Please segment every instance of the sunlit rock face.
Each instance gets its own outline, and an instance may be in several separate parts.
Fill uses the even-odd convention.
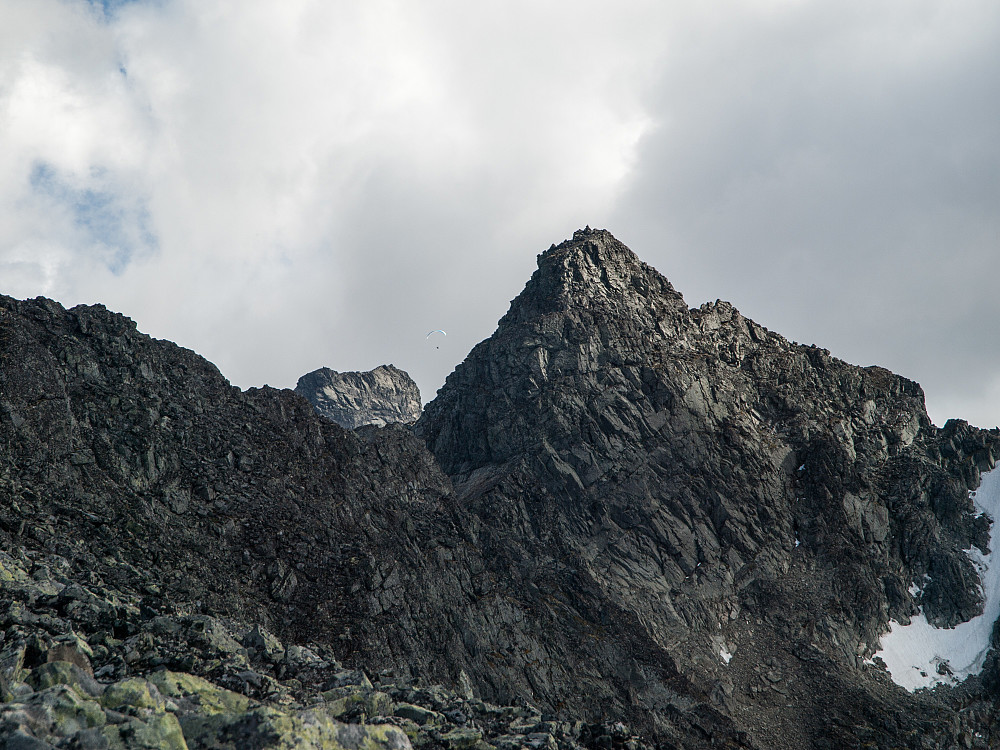
[[[215,746],[187,689],[232,707],[226,727],[261,720],[341,735],[341,729],[310,710],[373,727],[388,718],[420,746],[608,748],[799,748],[996,746],[996,658],[988,651],[977,678],[932,696],[904,691],[873,658],[891,621],[904,625],[921,612],[930,627],[954,625],[980,615],[984,599],[970,550],[988,551],[990,523],[969,497],[997,456],[1000,435],[951,421],[940,430],[929,422],[918,385],[878,367],[852,367],[822,349],[791,343],[720,301],[691,310],[670,283],[607,232],[584,230],[539,256],[537,270],[491,337],[470,352],[414,426],[341,428],[292,391],[233,388],[213,365],[188,350],[142,335],[128,319],[96,306],[66,310],[51,301],[0,299],[0,539],[11,558],[0,558],[0,697],[17,708],[60,697],[73,679],[88,696],[118,695],[131,685],[152,714],[124,701],[103,719],[156,719],[156,726],[127,731],[183,733],[188,747]],[[24,735],[44,729],[12,709],[4,726]],[[41,740],[56,746],[99,746],[100,739],[57,735]],[[150,684],[177,703],[176,721],[163,717]]]
[[[383,365],[366,372],[337,372],[328,368],[321,368],[299,378],[295,391],[307,399],[321,416],[350,429],[368,425],[382,426],[393,423],[414,423],[421,415],[421,401],[418,386],[407,373],[391,365]]]

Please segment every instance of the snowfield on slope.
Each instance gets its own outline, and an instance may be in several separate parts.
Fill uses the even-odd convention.
[[[937,628],[928,623],[922,611],[906,626],[890,621],[890,631],[881,638],[881,650],[873,654],[884,661],[894,681],[911,692],[939,684],[955,684],[981,671],[989,646],[993,625],[1000,615],[1000,558],[996,553],[998,546],[998,525],[991,526],[989,554],[984,556],[975,547],[967,552],[980,572],[985,601],[983,614],[953,628]],[[980,488],[972,496],[978,512],[987,514],[996,522],[1000,517],[1000,470],[983,474]]]

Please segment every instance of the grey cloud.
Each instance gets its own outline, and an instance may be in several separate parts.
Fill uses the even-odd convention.
[[[750,316],[792,338],[825,346],[844,358],[864,364],[882,364],[923,382],[934,417],[953,416],[1000,422],[1000,404],[987,403],[987,392],[1000,364],[996,325],[1000,304],[992,291],[1000,271],[1000,105],[995,74],[1000,67],[1000,9],[988,3],[963,3],[957,15],[941,25],[925,4],[914,13],[895,5],[874,14],[858,12],[859,5],[833,19],[815,4],[782,19],[743,19],[741,26],[720,31],[713,46],[685,51],[686,65],[669,67],[649,96],[659,125],[641,144],[633,183],[620,202],[615,219],[693,302],[727,297]],[[938,406],[957,392],[982,394],[975,415],[943,415]]]

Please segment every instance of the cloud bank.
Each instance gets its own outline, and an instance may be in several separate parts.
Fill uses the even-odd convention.
[[[5,23],[0,30],[0,292],[22,297],[43,294],[69,304],[100,301],[135,318],[141,329],[202,352],[238,385],[292,386],[299,375],[316,368],[365,369],[391,362],[413,374],[427,399],[471,346],[488,335],[534,268],[534,255],[585,224],[607,227],[671,279],[692,305],[722,296],[771,329],[861,364],[880,363],[924,383],[935,421],[958,415],[986,427],[1000,422],[1000,382],[992,279],[1000,275],[998,162],[1000,7],[985,0],[830,4],[790,0],[697,4],[565,2],[367,2],[227,0],[2,0]],[[447,346],[427,347],[425,333],[447,329]]]

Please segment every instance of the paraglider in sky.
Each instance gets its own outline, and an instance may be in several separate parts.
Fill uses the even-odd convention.
[[[441,329],[437,329],[430,332],[426,335],[425,340],[430,339],[432,335],[439,334],[447,336],[446,332]],[[434,348],[438,349],[441,347],[437,346]]]

